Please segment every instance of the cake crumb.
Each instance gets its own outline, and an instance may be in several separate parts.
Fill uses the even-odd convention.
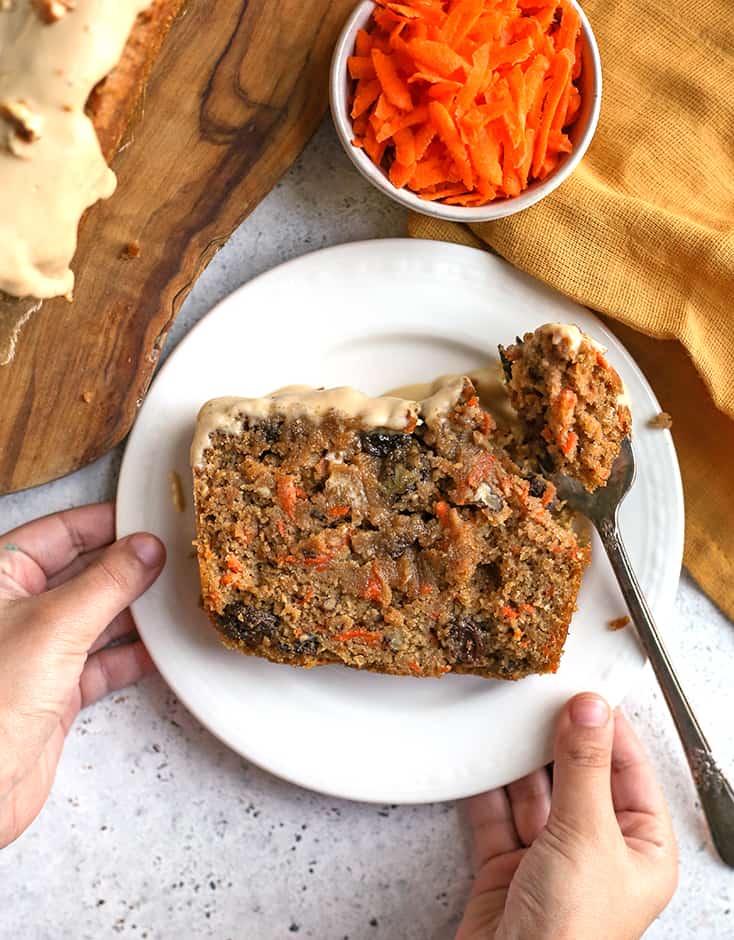
[[[612,620],[608,622],[608,625],[611,630],[616,631],[622,629],[628,625],[631,621],[629,616],[626,615]]]
[[[171,491],[171,496],[174,507],[179,513],[185,511],[185,500],[182,482],[180,475],[175,471],[169,472],[169,480]]]
[[[90,390],[83,391],[81,396],[83,401],[88,404],[91,403],[94,397],[94,392]]]
[[[123,248],[120,255],[121,259],[129,260],[139,258],[141,250],[139,241],[134,240],[127,243]]]
[[[673,424],[671,415],[669,413],[662,411],[648,422],[648,427],[656,429],[671,429]]]

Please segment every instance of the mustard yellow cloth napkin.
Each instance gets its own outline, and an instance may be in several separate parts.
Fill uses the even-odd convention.
[[[605,81],[598,131],[584,160],[566,183],[536,206],[508,219],[466,227],[414,215],[408,220],[411,235],[487,247],[571,297],[614,320],[610,325],[635,356],[673,420],[673,433],[683,473],[687,515],[685,563],[702,588],[734,619],[734,149],[734,11],[729,0],[587,0],[583,3],[599,43]]]

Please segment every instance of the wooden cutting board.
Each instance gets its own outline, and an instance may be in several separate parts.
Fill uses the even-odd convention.
[[[72,265],[77,277],[73,304],[59,298],[44,303],[22,330],[13,362],[0,368],[0,494],[52,480],[89,463],[121,440],[128,431],[146,391],[169,327],[194,281],[217,250],[293,162],[318,125],[328,105],[328,64],[335,39],[355,0],[191,0],[170,33],[147,88],[141,114],[130,129],[128,146],[124,146],[113,163],[119,188],[110,200],[95,205],[83,222],[79,247]],[[125,245],[138,242],[141,251],[136,258],[125,257]]]

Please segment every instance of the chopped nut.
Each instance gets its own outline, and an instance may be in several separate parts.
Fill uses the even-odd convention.
[[[169,480],[173,505],[177,512],[182,512],[185,510],[185,500],[182,482],[179,473],[172,470],[169,474]]]
[[[8,149],[17,156],[27,156],[22,145],[31,144],[39,139],[41,133],[42,119],[34,113],[24,99],[0,101],[0,118],[4,119],[10,126],[10,131],[7,142]]]
[[[82,392],[82,398],[85,403],[90,404],[94,397],[94,392],[90,390],[86,390]]]
[[[120,256],[123,259],[130,260],[139,257],[140,253],[140,245],[137,240],[133,240],[125,245],[122,250]]]
[[[46,23],[51,24],[58,21],[69,12],[70,12],[76,7],[76,0],[32,0],[33,5],[41,19]]]
[[[670,429],[672,426],[672,418],[670,414],[666,412],[661,412],[648,422],[649,427],[657,429]]]
[[[614,631],[619,630],[627,626],[631,622],[630,617],[626,615],[609,621],[608,625],[610,629]]]

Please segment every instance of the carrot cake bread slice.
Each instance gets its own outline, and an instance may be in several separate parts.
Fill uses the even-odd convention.
[[[621,378],[605,357],[606,350],[574,325],[551,323],[542,326],[507,348],[499,347],[511,401],[523,424],[525,444],[529,454],[543,465],[579,480],[590,492],[606,483],[623,439],[631,431],[631,417]]]
[[[258,399],[228,398],[209,401],[200,412],[192,450],[198,554],[204,607],[226,646],[290,665],[310,666],[331,663],[401,675],[440,676],[450,671],[510,679],[557,670],[589,550],[554,511],[554,487],[541,476],[522,473],[495,440],[493,418],[481,408],[470,380],[459,376],[421,402],[389,397],[372,398],[350,388],[323,390],[293,386]]]

